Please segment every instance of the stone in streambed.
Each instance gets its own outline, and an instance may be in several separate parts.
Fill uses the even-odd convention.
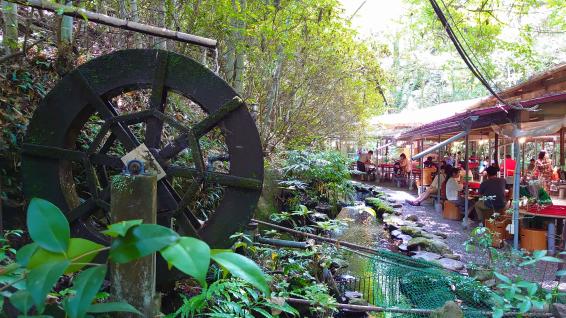
[[[413,237],[409,235],[403,234],[400,235],[396,238],[402,240],[404,244],[408,244],[408,243]]]
[[[441,255],[445,258],[456,260],[461,260],[461,256],[456,254],[443,254],[445,255]]]
[[[419,228],[410,226],[400,226],[399,230],[408,235],[410,235],[414,237],[423,237],[428,238],[433,240],[434,236],[427,232]]]
[[[394,230],[390,233],[393,237],[397,237],[402,234],[404,234],[399,230]]]
[[[412,257],[411,255],[412,258],[425,260],[426,261],[434,261],[442,258],[442,256],[436,253],[429,252],[425,251],[417,251]]]
[[[443,258],[436,260],[443,268],[454,271],[459,271],[463,269],[464,269],[464,263],[460,261],[448,258]]]
[[[462,310],[459,305],[455,302],[453,301],[447,301],[444,305],[444,306],[435,310],[434,311],[430,316],[432,318],[464,318],[464,314]]]
[[[448,254],[452,253],[452,252],[446,243],[438,240],[430,239],[423,237],[415,237],[408,242],[408,246],[409,250],[415,250],[419,249],[440,254]]]
[[[418,221],[418,217],[417,216],[413,214],[410,214],[406,216],[405,219],[406,220],[416,222]]]
[[[432,234],[442,237],[444,239],[448,238],[447,237],[447,234],[443,233],[444,232],[435,231],[433,232],[432,233]]]
[[[371,208],[363,206],[351,206],[347,207],[343,207],[339,214],[337,218],[344,218],[351,219],[357,224],[368,224],[376,222],[376,212]]]

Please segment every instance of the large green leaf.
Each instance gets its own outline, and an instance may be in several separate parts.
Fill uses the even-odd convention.
[[[130,304],[121,302],[111,302],[109,303],[104,303],[94,304],[89,307],[88,310],[89,313],[97,313],[118,312],[125,312],[134,313],[140,315],[144,315]]]
[[[39,247],[36,243],[31,243],[22,247],[17,251],[16,255],[16,259],[17,263],[24,267],[27,267],[30,260],[32,256],[36,251]]]
[[[109,225],[107,230],[103,231],[102,232],[102,233],[112,237],[125,236],[127,232],[131,227],[142,224],[143,220],[139,219],[140,220],[133,220],[123,221]]]
[[[67,313],[70,318],[83,318],[86,314],[91,305],[103,282],[107,269],[105,265],[92,267],[83,271],[74,278],[72,289],[76,292],[74,296],[66,299],[63,304]]]
[[[270,295],[270,289],[266,280],[266,276],[259,267],[258,265],[251,260],[239,254],[230,252],[211,254],[212,259],[217,263],[228,270],[232,275],[240,278],[248,282],[263,292],[268,296]]]
[[[206,286],[206,276],[210,263],[210,248],[205,242],[191,237],[182,237],[178,242],[164,249],[160,252],[163,257],[168,262],[169,266],[173,265],[182,272],[195,278],[202,286]]]
[[[70,236],[70,231],[68,221],[60,210],[53,204],[45,200],[37,198],[33,198],[28,206],[27,215],[27,224],[29,233],[34,242],[46,250],[57,253],[62,253],[66,251],[68,247]]]
[[[169,228],[153,224],[141,224],[128,231],[125,237],[117,237],[112,243],[110,251],[110,258],[117,263],[125,263],[153,253],[173,244],[179,239],[178,234]]]
[[[72,238],[70,240],[68,250],[64,253],[53,253],[41,248],[38,248],[29,261],[28,265],[28,269],[33,269],[47,262],[59,262],[65,260],[74,260],[70,266],[66,269],[65,273],[71,273],[79,270],[85,266],[84,263],[89,263],[95,258],[98,253],[93,252],[100,249],[104,246],[97,243],[81,238]],[[88,253],[88,255],[79,258],[75,260],[75,258]],[[83,265],[77,265],[73,263],[83,263]]]
[[[39,312],[42,312],[45,302],[46,295],[50,292],[52,288],[65,271],[65,269],[69,266],[70,262],[66,260],[59,262],[52,262],[44,264],[30,271],[26,279],[27,288],[30,292],[37,308]]]
[[[20,290],[11,295],[10,299],[10,303],[17,309],[22,313],[27,314],[28,310],[29,311],[33,304],[33,299],[31,293],[27,290]]]

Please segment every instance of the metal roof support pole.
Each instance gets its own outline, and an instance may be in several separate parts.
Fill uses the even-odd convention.
[[[521,161],[519,156],[520,146],[518,138],[514,136],[514,155],[516,159],[515,172],[514,176],[513,189],[513,215],[514,237],[514,241],[513,243],[514,249],[519,250],[519,202],[520,172],[519,174],[520,168],[520,163]]]
[[[469,168],[469,152],[468,154],[469,146],[469,134],[466,134],[465,139],[465,154],[464,159],[465,175],[464,179],[465,183],[464,192],[465,205],[464,210],[463,228],[466,229],[468,228],[469,218],[468,219],[469,209],[469,201],[468,197],[469,187],[469,182],[472,180],[468,180]],[[469,132],[470,126],[466,127],[466,132]]]
[[[412,160],[416,160],[421,158],[438,149],[452,142],[464,137],[465,135],[469,133],[469,131],[463,131],[448,139],[429,148],[412,157]]]
[[[494,152],[493,161],[494,163],[498,164],[499,160],[499,134],[495,133],[494,142]]]

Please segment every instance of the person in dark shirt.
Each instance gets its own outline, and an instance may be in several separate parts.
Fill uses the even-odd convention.
[[[436,165],[433,161],[433,157],[432,156],[428,156],[426,160],[425,162],[424,160],[424,164],[423,162],[425,168],[430,168],[435,167],[436,169]]]
[[[476,211],[480,220],[484,221],[490,218],[493,213],[506,207],[505,190],[506,182],[504,178],[498,178],[497,174],[500,170],[492,165],[485,170],[487,174],[487,180],[481,183],[479,190],[480,200],[475,206]]]

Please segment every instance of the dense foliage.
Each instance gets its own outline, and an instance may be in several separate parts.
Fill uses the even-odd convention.
[[[340,200],[348,200],[353,193],[353,189],[350,180],[350,172],[348,168],[348,162],[344,156],[336,152],[317,152],[306,150],[302,151],[290,151],[285,154],[285,158],[281,169],[282,173],[283,184],[291,184],[298,181],[306,185],[304,188],[310,198],[313,198],[319,201],[335,204]]]
[[[212,260],[223,269],[225,278],[230,273],[233,277],[241,279],[250,286],[247,290],[255,292],[256,297],[269,297],[270,291],[266,276],[254,262],[244,256],[225,250],[211,250],[205,242],[191,237],[182,237],[169,228],[153,224],[142,224],[141,220],[124,221],[111,225],[103,233],[113,238],[111,246],[104,246],[84,238],[71,238],[69,224],[61,211],[55,206],[47,201],[35,198],[31,202],[28,208],[28,231],[33,242],[16,251],[8,249],[6,240],[2,241],[3,249],[0,264],[0,308],[1,312],[5,299],[9,299],[11,306],[26,317],[30,312],[41,315],[46,310],[47,298],[49,294],[57,299],[50,312],[64,311],[69,318],[83,318],[89,313],[126,312],[141,314],[137,309],[126,303],[112,302],[93,303],[104,282],[108,266],[104,263],[94,263],[96,255],[108,250],[108,261],[118,264],[128,263],[157,252],[172,266],[191,277],[199,284],[202,291],[196,298],[203,300],[208,294],[209,283],[207,277]],[[61,277],[74,275],[72,287],[65,293],[54,293],[52,290]],[[294,311],[282,304],[276,307],[286,311]],[[15,254],[15,260],[6,256],[6,251]],[[10,235],[19,235],[19,232],[11,232]]]
[[[471,57],[496,89],[504,89],[525,80],[533,74],[544,71],[566,60],[566,42],[563,37],[566,32],[566,2],[559,0],[532,1],[528,0],[495,0],[491,1],[473,0],[438,1],[439,5],[447,16],[449,23],[456,29],[457,36]],[[382,59],[391,65],[388,71],[387,94],[388,106],[399,109],[409,106],[420,108],[439,103],[485,96],[489,94],[473,76],[459,56],[432,8],[428,0],[404,0],[405,11],[397,22],[393,23],[383,34],[375,35]]]

